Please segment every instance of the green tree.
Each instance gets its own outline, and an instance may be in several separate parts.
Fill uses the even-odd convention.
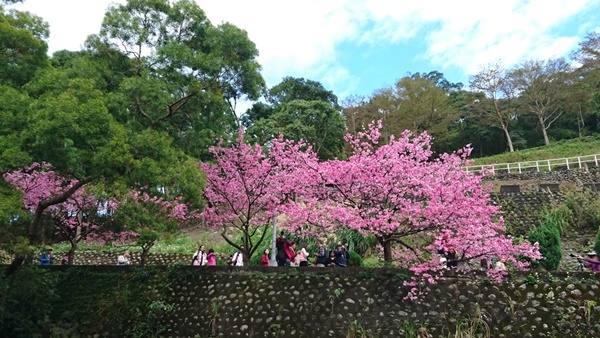
[[[204,13],[192,0],[181,0],[171,3],[166,0],[129,0],[125,4],[112,6],[106,14],[99,35],[88,37],[88,48],[99,54],[105,51],[118,51],[131,59],[131,67],[120,88],[128,103],[129,119],[150,127],[166,130],[174,137],[184,139],[196,137],[196,133],[186,134],[190,130],[198,132],[199,123],[209,114],[220,114],[219,120],[233,122],[241,126],[235,111],[236,102],[241,99],[257,99],[264,82],[259,72],[260,66],[256,60],[258,52],[254,43],[249,40],[246,32],[230,24],[212,25]],[[223,118],[222,114],[228,114],[228,119]]]
[[[568,93],[567,88],[571,78],[572,70],[570,65],[563,59],[558,58],[549,60],[539,61],[532,60],[523,62],[519,65],[509,72],[509,76],[515,84],[520,94],[520,100],[522,103],[522,109],[525,113],[530,114],[535,117],[541,128],[545,145],[550,145],[550,140],[547,132],[550,127],[564,112],[563,105]]]
[[[313,101],[295,100],[283,104],[279,110],[273,114],[267,119],[260,119],[253,127],[248,130],[248,134],[255,136],[260,132],[265,137],[264,142],[282,133],[288,139],[298,140],[302,139],[312,146],[317,155],[321,159],[332,159],[342,157],[343,155],[345,125],[342,115],[332,107],[329,103],[322,101]]]
[[[303,78],[286,77],[280,83],[269,90],[266,98],[268,103],[256,103],[242,116],[242,123],[247,129],[247,134],[257,142],[264,143],[281,134],[290,139],[296,140],[303,139],[309,143],[321,159],[331,159],[343,156],[345,125],[337,97],[332,92],[325,89],[321,83]]]
[[[417,73],[406,76],[397,81],[394,86],[377,90],[368,101],[367,107],[368,117],[376,117],[383,120],[382,138],[387,139],[391,134],[400,135],[405,129],[418,133],[426,131],[435,138],[434,148],[447,147],[456,136],[453,126],[460,116],[460,112],[454,104],[451,93],[462,88],[462,83],[453,84],[446,80],[441,73],[434,71],[426,74]]]
[[[539,264],[547,270],[556,270],[558,267],[562,258],[560,233],[556,223],[558,220],[554,219],[551,214],[546,214],[544,219],[541,224],[529,233],[528,238],[529,242],[533,243],[538,242],[539,244],[539,249],[544,258],[543,260],[539,261]]]
[[[47,55],[47,44],[45,40],[48,38],[49,30],[49,26],[41,18],[26,12],[20,12],[12,10],[4,13],[0,13],[0,84],[16,87],[22,86],[30,80],[38,69],[49,66]]]

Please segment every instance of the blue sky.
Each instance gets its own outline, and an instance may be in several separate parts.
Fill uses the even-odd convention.
[[[388,1],[336,0],[196,0],[213,24],[230,22],[246,30],[260,51],[259,61],[263,68],[262,73],[269,87],[276,85],[285,76],[302,77],[318,81],[341,98],[353,95],[369,95],[378,89],[389,86],[408,73],[442,71],[450,82],[463,82],[468,88],[468,75],[476,72],[484,65],[500,61],[508,67],[525,59],[544,59],[569,55],[588,32],[600,30],[600,0],[453,0]],[[13,6],[18,9],[32,11],[50,23],[51,34],[49,42],[50,52],[62,49],[79,50],[87,35],[98,32],[106,8],[116,0],[25,0],[24,4]]]

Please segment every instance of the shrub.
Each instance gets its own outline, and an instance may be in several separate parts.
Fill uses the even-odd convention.
[[[540,253],[544,256],[543,260],[539,261],[539,264],[547,270],[553,270],[557,269],[562,258],[560,234],[555,221],[550,214],[546,214],[545,220],[536,228],[529,233],[528,240],[532,243],[538,242]],[[532,265],[536,267],[536,262]]]
[[[600,252],[600,231],[598,231],[595,240],[594,250],[597,254],[598,253]]]
[[[348,266],[362,266],[363,262],[362,257],[357,253],[351,250],[347,252],[349,253],[349,259],[347,263]]]
[[[362,263],[362,266],[366,268],[379,268],[383,266],[383,264],[378,258],[374,257],[367,257],[369,258],[365,258]]]

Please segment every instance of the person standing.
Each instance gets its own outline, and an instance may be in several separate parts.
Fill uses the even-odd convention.
[[[207,265],[207,259],[205,251],[205,247],[201,244],[198,250],[193,256],[193,260],[192,265],[197,266],[203,266]]]
[[[233,256],[231,261],[231,265],[234,266],[242,267],[244,265],[243,260],[243,255],[242,251],[244,248],[243,244],[240,248],[241,250],[238,250]]]
[[[589,269],[593,272],[600,272],[600,262],[597,257],[597,255],[595,251],[594,251],[587,253],[588,257],[588,258],[579,257],[578,260],[583,263],[584,267]]]
[[[207,265],[210,266],[216,266],[216,259],[213,248],[209,249],[207,256]]]
[[[285,237],[284,233],[282,230],[279,236],[276,240],[276,244],[277,252],[276,259],[279,267],[280,266],[289,266],[290,262],[285,250],[286,243],[289,242]]]
[[[505,262],[506,260],[503,258],[499,260],[495,263],[494,269],[498,271],[507,271],[507,268]]]
[[[265,249],[263,255],[261,257],[261,263],[263,267],[265,266],[269,266],[269,248]]]
[[[292,262],[295,262],[295,258],[296,254],[294,250],[294,247],[295,243],[291,241],[287,240],[284,243],[284,250],[286,257],[286,266],[290,266]]]

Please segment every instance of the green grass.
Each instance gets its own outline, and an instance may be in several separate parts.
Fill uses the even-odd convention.
[[[600,138],[596,137],[587,137],[568,140],[563,140],[551,143],[551,145],[532,148],[522,150],[518,150],[512,153],[508,152],[501,154],[474,159],[474,165],[481,165],[520,162],[542,160],[560,158],[574,157],[587,155],[600,154]]]
[[[155,245],[151,248],[150,252],[157,253],[185,253],[192,254],[197,250],[200,243],[204,244],[207,250],[215,245],[216,246],[222,245],[221,241],[212,244],[207,235],[199,235],[197,239],[196,239],[184,234],[177,234],[175,235],[167,236],[157,241]],[[78,252],[85,251],[120,251],[128,250],[132,252],[141,252],[141,248],[137,246],[129,246],[125,247],[119,246],[115,247],[108,245],[101,247],[96,244],[81,242],[77,249]],[[70,244],[67,242],[61,242],[51,245],[55,253],[56,252],[67,252],[70,248]]]

